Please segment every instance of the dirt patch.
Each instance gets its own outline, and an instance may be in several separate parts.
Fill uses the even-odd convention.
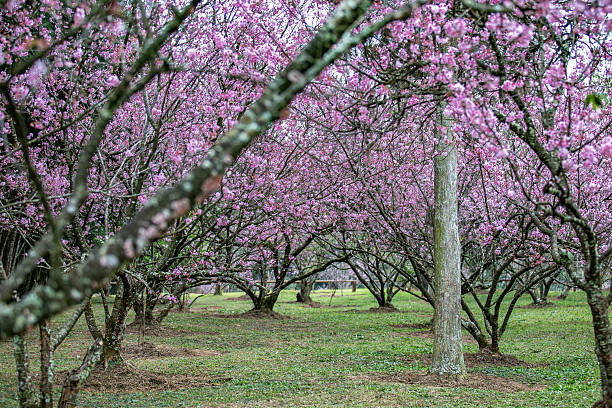
[[[399,328],[420,329],[431,329],[432,327],[432,323],[430,322],[426,322],[424,323],[420,323],[400,324],[392,324],[391,326],[395,328]]]
[[[413,314],[419,317],[429,318],[433,319],[433,315],[427,314],[422,313],[409,310],[402,310],[392,307],[391,308],[385,307],[374,307],[367,309],[357,309],[353,308],[344,310],[344,312],[357,313],[396,313],[409,314]],[[345,305],[347,306],[342,307],[349,307],[349,305]]]
[[[325,305],[319,302],[313,301],[309,303],[301,303],[300,306],[307,308],[333,308],[340,307],[337,305]]]
[[[182,308],[184,309],[177,308],[179,307],[175,308],[174,307],[170,309],[168,313],[171,314],[176,314],[189,313],[193,312],[187,307]]]
[[[507,367],[523,367],[527,368],[546,367],[550,365],[547,363],[530,363],[522,360],[513,355],[505,355],[484,350],[476,353],[464,353],[464,361],[467,368],[475,368],[496,367],[500,366]],[[418,362],[422,365],[430,365],[432,356],[429,354],[414,354],[400,357],[400,360],[410,363]]]
[[[536,304],[530,304],[526,305],[516,306],[516,308],[521,309],[536,309],[549,308],[556,307],[556,304],[551,302],[544,302],[546,303]]]
[[[337,308],[350,307],[350,305],[334,304],[331,305],[322,303],[315,301],[308,303],[293,301],[278,301],[277,304],[291,304],[306,308]]]
[[[395,313],[400,312],[398,309],[393,306],[382,306],[380,307],[373,307],[368,310],[369,312],[376,313]]]
[[[540,363],[532,363],[526,362],[513,355],[510,355],[495,353],[485,350],[474,353],[464,353],[464,359],[468,367],[493,367],[497,366],[534,368],[539,367],[547,367],[551,364],[542,362]]]
[[[122,347],[122,353],[124,357],[140,359],[150,359],[170,357],[202,357],[220,355],[221,353],[213,350],[197,349],[179,348],[166,345],[159,345],[145,342],[141,345],[135,344],[127,344]]]
[[[213,310],[219,310],[223,308],[220,306],[202,306],[200,307],[187,307],[182,310],[181,310],[177,308],[173,308],[170,312],[171,313],[198,313],[205,312]]]
[[[423,331],[400,333],[400,334],[418,338],[426,339],[434,341],[433,340],[433,331],[429,330],[423,330]],[[462,338],[463,343],[472,343],[476,344],[477,343],[475,339],[469,335],[464,334],[463,333]],[[429,329],[432,326],[428,326]]]
[[[220,306],[204,306],[206,307],[194,308],[194,311],[202,311],[219,310],[223,308]]]
[[[273,311],[251,310],[243,313],[231,314],[211,314],[210,316],[214,317],[223,318],[237,318],[260,319],[274,319],[279,320],[292,319],[289,317]]]
[[[220,310],[224,308],[220,306],[202,306],[200,307],[195,307],[187,309],[186,310],[187,312],[192,313],[205,313],[211,311]]]
[[[405,313],[393,307],[373,307],[369,309],[356,309],[354,308],[345,310],[344,312],[357,313]]]
[[[246,294],[236,297],[229,297],[225,300],[230,301],[244,301],[246,300],[251,301],[251,298],[247,295]]]
[[[311,296],[324,297],[333,297],[352,296],[366,296],[366,294],[364,293],[355,293],[350,291],[350,289],[343,289],[344,293],[343,294],[339,288],[335,294],[329,293],[317,293],[315,292],[311,293]]]
[[[150,336],[165,337],[188,336],[195,335],[196,333],[189,331],[181,329],[173,328],[160,325],[150,325],[145,327],[145,335]],[[126,325],[125,333],[132,334],[140,334],[141,326],[138,322],[134,322],[127,326]]]
[[[347,305],[335,304],[331,305],[327,304],[323,304],[319,302],[314,301],[310,303],[300,303],[301,308],[302,307],[309,308],[339,308],[350,307]]]
[[[392,382],[433,387],[462,387],[496,391],[509,393],[518,392],[526,392],[544,390],[545,386],[540,384],[532,385],[522,383],[511,379],[488,375],[480,373],[468,373],[465,379],[458,381],[452,381],[445,378],[420,371],[407,371],[407,372],[388,374],[379,373],[359,376],[353,378],[361,380],[365,380],[377,382]]]
[[[146,392],[174,390],[218,385],[231,380],[231,378],[211,378],[195,375],[171,375],[164,373],[158,373],[139,369],[125,364],[119,366],[109,367],[106,371],[101,367],[95,368],[81,390],[92,392],[118,393],[133,392]],[[65,377],[67,372],[58,373],[56,377],[61,384]]]

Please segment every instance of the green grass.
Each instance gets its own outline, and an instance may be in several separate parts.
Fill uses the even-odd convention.
[[[431,353],[431,341],[406,335],[411,329],[392,328],[392,324],[427,322],[432,311],[428,305],[403,294],[397,296],[394,303],[402,313],[359,313],[353,309],[366,310],[376,305],[374,299],[362,289],[354,293],[346,290],[335,295],[330,304],[343,307],[331,308],[306,308],[293,303],[295,292],[289,291],[282,294],[275,310],[291,319],[271,320],[212,317],[212,313],[240,313],[252,307],[248,301],[227,301],[228,297],[240,295],[207,296],[197,301],[195,308],[218,306],[222,309],[187,313],[171,313],[162,325],[190,332],[186,336],[147,337],[146,341],[170,346],[221,351],[219,356],[130,360],[137,367],[160,372],[201,375],[213,378],[232,378],[213,386],[151,393],[128,393],[118,394],[81,392],[79,402],[84,407],[400,407],[589,407],[599,396],[599,383],[589,315],[583,295],[576,293],[550,309],[516,309],[501,345],[502,352],[515,355],[528,362],[548,362],[551,366],[534,368],[519,367],[479,369],[484,372],[525,382],[547,384],[547,389],[538,392],[505,393],[464,388],[435,388],[366,380],[362,374],[394,373],[426,367],[401,360],[401,356],[413,353]],[[84,322],[80,320],[74,332],[57,352],[56,368],[60,370],[76,367],[90,340]],[[0,407],[16,407],[14,365],[11,342],[0,342]],[[38,368],[36,332],[28,334],[32,367]],[[327,291],[317,291],[313,299],[327,306],[330,301]],[[135,343],[138,336],[127,334],[125,342]],[[476,345],[465,344],[465,352],[476,351]],[[519,304],[530,303],[526,296]],[[96,304],[96,311],[101,312],[100,304]]]

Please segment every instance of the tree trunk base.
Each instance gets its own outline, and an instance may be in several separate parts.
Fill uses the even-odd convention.
[[[372,312],[385,313],[392,313],[399,312],[399,310],[393,305],[389,303],[386,303],[386,304],[375,307],[368,309]]]
[[[124,360],[119,350],[108,348],[110,349],[103,350],[102,354],[98,363],[98,366],[102,366],[105,371],[109,366],[115,366],[124,364]]]
[[[300,292],[297,292],[296,295],[296,302],[301,303],[311,304],[313,302],[310,296],[311,295],[304,295]]]
[[[126,325],[126,333],[128,329],[132,330],[133,329],[137,329],[141,327],[142,325],[142,320],[139,320],[135,319],[134,321]],[[146,321],[145,324],[145,328],[154,328],[158,325],[157,324],[154,319],[150,321]]]
[[[484,354],[497,355],[502,355],[498,347],[493,347],[489,344],[485,345],[487,346],[480,346],[479,344],[479,348],[478,353]]]
[[[455,383],[459,383],[466,379],[466,372],[456,373],[458,374],[446,373],[442,373],[429,371],[429,375],[436,377],[438,380],[446,382]]]

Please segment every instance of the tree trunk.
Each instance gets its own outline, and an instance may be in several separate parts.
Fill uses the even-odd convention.
[[[479,351],[486,350],[490,350],[491,346],[487,340],[487,338],[477,320],[469,307],[466,302],[462,298],[461,305],[463,310],[466,314],[468,316],[468,320],[461,320],[463,326],[477,342],[479,347]]]
[[[562,291],[558,297],[559,300],[565,300],[569,294],[571,288],[570,285],[564,285]]]
[[[392,309],[396,309],[389,298],[383,295],[381,298],[381,296],[377,296],[376,298],[379,308]],[[384,290],[380,292],[384,294]]]
[[[585,290],[592,316],[595,339],[595,353],[597,357],[600,371],[602,394],[602,400],[599,404],[600,407],[612,408],[612,333],[610,329],[610,325],[608,311],[608,302],[601,289],[595,285],[587,283]]]
[[[540,298],[543,303],[544,304],[548,304],[548,296],[550,292],[550,290],[555,280],[551,278],[542,283],[542,288]]]
[[[161,309],[156,317],[153,317],[152,324],[156,325],[161,323],[168,315],[171,310],[173,309],[175,303],[169,302],[166,304],[164,304],[162,309]],[[152,315],[152,310],[151,313]]]
[[[32,385],[32,380],[29,367],[29,358],[26,343],[21,335],[16,335],[14,338],[14,356],[16,364],[18,393],[19,403],[20,408],[33,408],[38,407],[38,403],[37,396]]]
[[[461,291],[460,246],[458,228],[457,175],[457,151],[455,143],[447,144],[444,140],[445,135],[438,135],[437,146],[438,155],[434,159],[434,262],[435,276],[434,341],[432,364],[430,368],[430,373],[449,378],[453,380],[459,380],[465,376],[465,368],[462,350],[461,315]],[[452,131],[449,122],[440,110],[440,127],[448,133]]]
[[[85,383],[91,372],[98,362],[100,358],[103,344],[102,340],[96,340],[89,348],[83,359],[80,367],[68,373],[64,381],[61,395],[57,407],[60,408],[72,408],[77,406],[77,397],[80,386]]]
[[[146,326],[150,326],[156,323],[155,322],[153,311],[156,302],[154,297],[148,298],[146,303],[147,304],[143,305],[143,301],[139,296],[133,300],[132,306],[135,314],[135,320],[129,325],[141,325],[144,320]]]
[[[218,296],[223,294],[222,284],[220,282],[216,282],[215,285],[214,295],[216,295]]]
[[[110,341],[104,341],[104,343],[100,360],[106,370],[109,366],[121,364],[124,362],[121,353],[121,341],[112,340]]]
[[[477,342],[480,351],[487,350],[492,350],[491,346],[488,342],[486,337],[478,327],[472,322],[463,322],[463,326]]]
[[[488,349],[492,352],[495,353],[499,353],[499,343],[500,339],[498,326],[496,324],[495,326],[492,330],[491,335],[491,343]]]
[[[278,292],[271,292],[259,297],[254,301],[254,306],[252,310],[254,311],[258,311],[266,313],[272,313],[275,304],[278,298],[279,294]]]
[[[312,303],[312,299],[310,295],[315,281],[307,278],[300,281],[299,290],[296,295],[297,299],[297,302],[305,303],[310,304]]]
[[[131,282],[126,274],[119,274],[122,284],[120,290],[116,295],[111,316],[106,322],[105,335],[104,333],[102,352],[100,359],[106,369],[111,363],[122,364],[123,360],[121,356],[121,346],[125,330],[125,321],[129,310],[130,302]]]
[[[527,291],[530,296],[532,300],[532,305],[537,306],[541,305],[542,303],[540,298],[539,298],[537,289],[533,289],[533,288]]]
[[[53,384],[53,352],[51,342],[51,338],[49,326],[49,321],[45,320],[39,325],[41,353],[40,393],[41,397],[40,406],[42,408],[53,408],[53,394],[52,390]]]

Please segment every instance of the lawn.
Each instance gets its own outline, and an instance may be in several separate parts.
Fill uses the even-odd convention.
[[[79,400],[82,407],[436,407],[586,407],[599,399],[599,382],[588,310],[582,294],[576,293],[548,308],[520,308],[515,310],[509,328],[502,341],[501,350],[526,362],[525,366],[493,367],[473,366],[467,370],[475,376],[492,375],[493,380],[523,385],[524,392],[504,392],[467,387],[444,388],[405,384],[398,381],[417,370],[426,371],[426,354],[431,353],[432,342],[425,329],[404,326],[428,322],[433,311],[427,304],[400,293],[394,301],[399,313],[369,313],[376,301],[361,288],[355,293],[338,291],[332,299],[329,291],[316,291],[313,298],[323,305],[317,309],[295,304],[295,291],[282,293],[275,310],[288,318],[282,319],[260,319],[229,316],[249,310],[251,302],[231,299],[240,294],[201,297],[189,312],[170,314],[160,329],[145,336],[151,352],[136,352],[137,334],[125,334],[126,360],[134,367],[127,370],[138,373],[144,370],[167,374],[168,384],[161,383],[147,391],[138,391],[142,384],[128,376],[98,381],[98,386],[81,392]],[[75,368],[90,341],[83,318],[56,354],[56,371]],[[0,342],[0,407],[17,407],[12,342]],[[31,365],[37,368],[36,331],[29,333]],[[463,349],[467,353],[478,351],[474,343],[466,342]],[[101,305],[96,303],[96,312],[101,313]],[[529,304],[526,296],[519,305]]]

